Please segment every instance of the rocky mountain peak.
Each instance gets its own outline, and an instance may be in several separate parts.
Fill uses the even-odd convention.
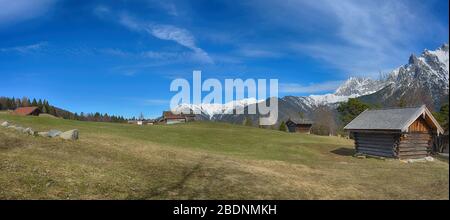
[[[357,77],[350,77],[346,82],[337,89],[334,95],[339,96],[357,96],[366,95],[377,91],[380,89],[381,83],[380,81],[369,79],[371,78]]]
[[[412,65],[416,65],[420,62],[419,61],[415,54],[411,54],[409,58],[409,64]]]

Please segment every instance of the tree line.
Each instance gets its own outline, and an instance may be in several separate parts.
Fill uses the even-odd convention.
[[[111,122],[124,123],[128,121],[125,117],[119,116],[109,115],[105,113],[103,114],[98,112],[94,113],[85,113],[81,112],[80,114],[67,111],[56,107],[52,105],[46,100],[37,99],[33,98],[32,100],[26,97],[21,98],[16,98],[0,97],[0,110],[14,110],[21,107],[38,107],[41,113],[47,114],[66,119],[84,121],[107,122]]]

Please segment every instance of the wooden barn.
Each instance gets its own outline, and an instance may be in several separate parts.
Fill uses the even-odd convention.
[[[310,134],[313,123],[312,121],[303,119],[295,120],[297,119],[289,119],[286,123],[286,125],[288,129],[289,132],[294,133],[299,133]]]
[[[32,115],[33,116],[39,116],[40,112],[39,108],[37,107],[22,107],[14,110],[13,114],[17,115],[28,116]]]
[[[165,111],[164,113],[163,111],[163,116],[159,121],[159,123],[170,124],[186,123],[187,122],[194,121],[195,119],[195,115],[193,114],[184,114],[182,113],[178,114],[174,113],[171,111]]]
[[[355,146],[357,153],[393,158],[405,159],[414,158],[422,158],[427,156],[431,153],[434,137],[443,134],[443,130],[426,106],[420,106],[422,107],[408,108],[384,109],[380,110],[366,110],[343,128],[350,133],[355,141]]]

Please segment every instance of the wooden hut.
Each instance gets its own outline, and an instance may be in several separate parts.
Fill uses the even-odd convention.
[[[165,111],[164,113],[163,111],[163,116],[159,121],[159,123],[170,124],[186,123],[187,122],[194,121],[195,119],[195,114],[191,114],[175,113],[171,111]]]
[[[288,129],[289,132],[294,133],[299,133],[310,134],[313,123],[312,121],[303,119],[295,120],[297,119],[289,119],[286,123],[286,125]]]
[[[38,107],[21,107],[14,110],[13,114],[17,115],[28,116],[39,116],[40,112],[40,111]]]
[[[355,146],[357,153],[393,158],[405,159],[412,158],[422,158],[428,156],[432,150],[432,144],[434,137],[443,134],[443,130],[426,106],[411,108],[403,108],[375,110],[366,110],[343,128],[350,133],[355,141]]]

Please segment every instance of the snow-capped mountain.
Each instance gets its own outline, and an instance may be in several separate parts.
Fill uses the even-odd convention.
[[[378,80],[373,80],[369,78],[355,77],[351,77],[342,85],[336,90],[335,95],[338,96],[361,96],[370,94],[374,93],[378,91],[383,87],[385,86],[385,82]]]
[[[380,103],[387,106],[398,105],[399,102],[406,102],[406,104],[415,105],[423,103],[438,108],[442,102],[448,102],[449,86],[449,45],[445,44],[436,50],[432,51],[426,50],[418,57],[414,54],[410,56],[408,64],[402,66],[392,71],[385,80],[385,86],[381,89],[373,94],[360,97],[364,101],[374,103]]]
[[[295,102],[301,102],[311,107],[316,107],[320,105],[324,105],[347,101],[350,98],[354,98],[375,93],[387,85],[387,80],[373,80],[369,78],[357,77],[351,77],[341,85],[335,92],[331,94],[317,95],[311,95],[307,97],[298,97]]]
[[[449,45],[445,44],[433,51],[426,50],[418,57],[412,54],[407,64],[399,67],[390,72],[387,76],[382,79],[374,80],[369,78],[357,77],[352,77],[345,81],[333,94],[302,96],[288,96],[278,99],[279,107],[279,122],[292,118],[298,117],[300,112],[305,117],[312,117],[313,110],[321,105],[337,106],[337,103],[346,101],[350,98],[358,98],[368,103],[379,104],[386,106],[390,106],[399,105],[400,100],[412,105],[424,104],[433,105],[438,108],[442,102],[448,102],[449,86]],[[221,121],[236,123],[241,123],[246,118],[250,118],[255,122],[257,122],[258,115],[245,115],[225,114],[232,112],[236,108],[247,108],[262,101],[252,98],[221,104],[181,105],[175,110],[191,109],[192,110],[200,109],[202,113],[198,119]]]
[[[258,100],[254,98],[248,98],[246,99],[238,100],[229,102],[224,104],[182,104],[172,111],[179,112],[181,112],[186,110],[189,111],[197,112],[201,112],[201,114],[204,118],[213,119],[214,115],[228,114],[232,113],[235,109],[240,108],[244,108],[249,105],[256,104],[265,100]]]

